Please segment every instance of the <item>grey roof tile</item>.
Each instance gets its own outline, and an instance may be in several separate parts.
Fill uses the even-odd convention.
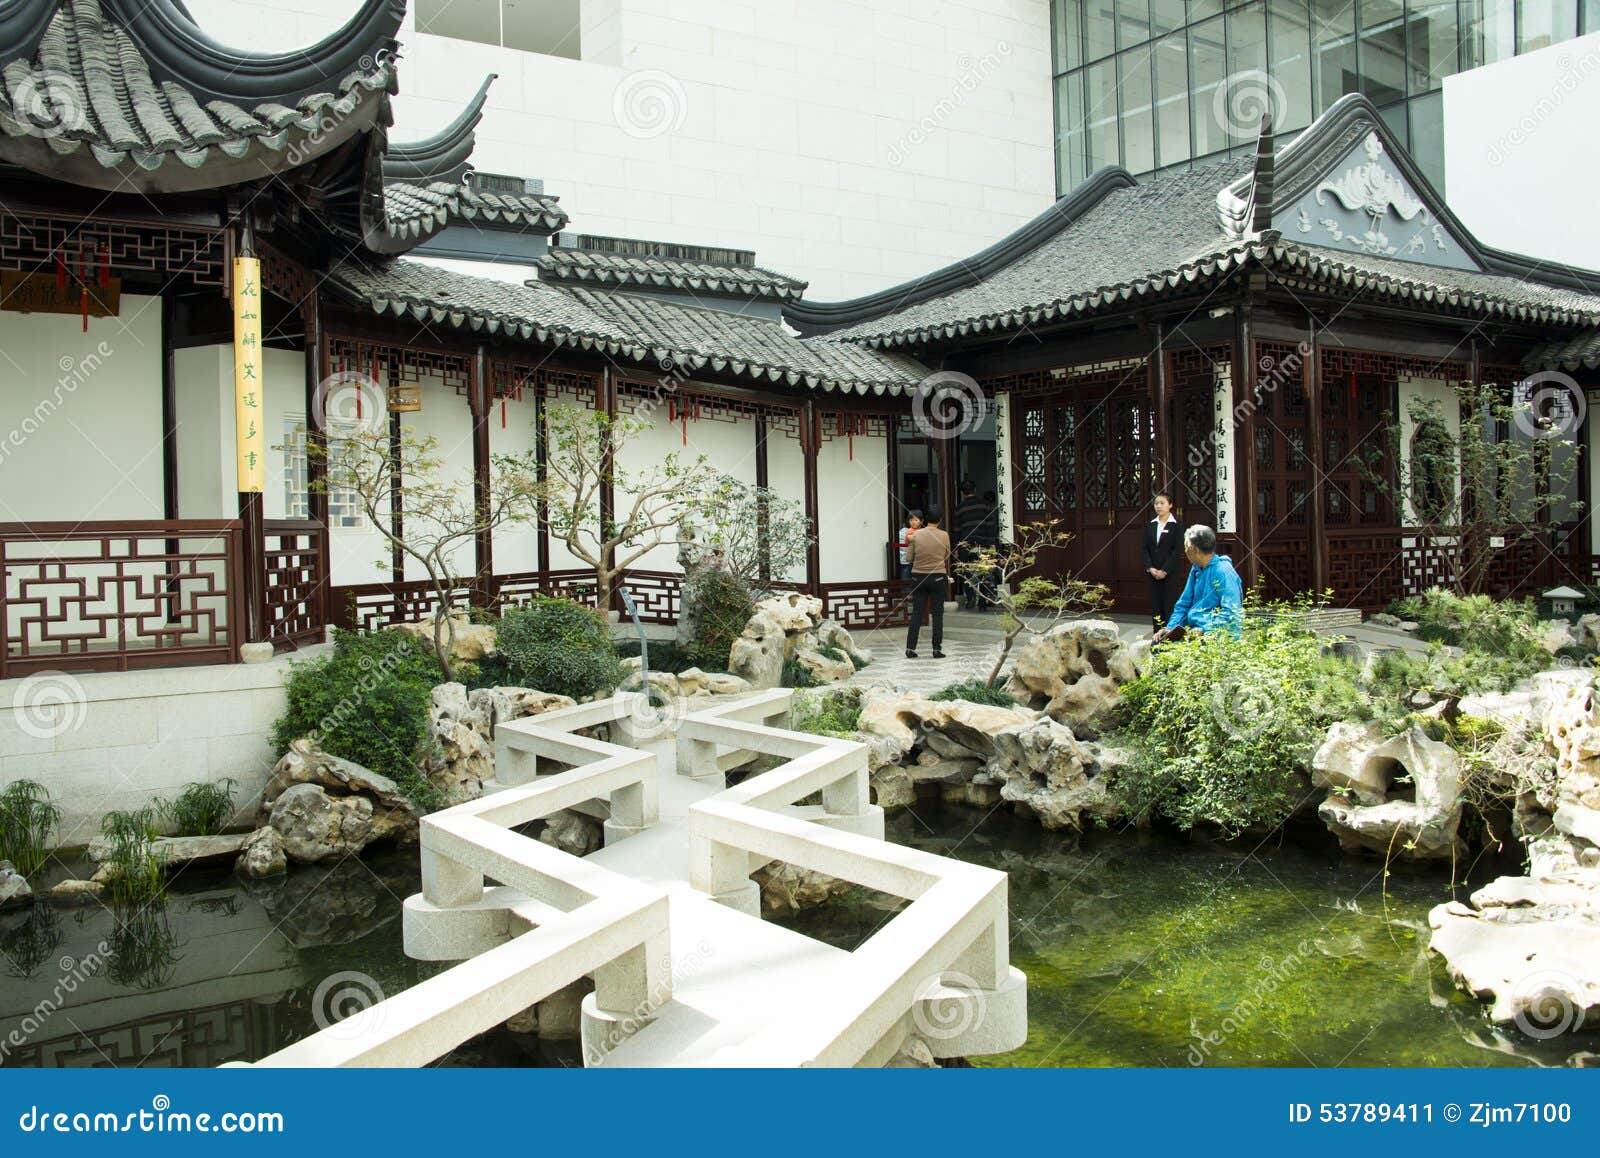
[[[543,343],[598,350],[630,361],[652,363],[666,371],[676,366],[779,384],[861,393],[901,392],[915,386],[928,371],[909,357],[846,344],[798,338],[777,321],[720,310],[698,308],[620,292],[538,283],[523,286],[448,271],[416,261],[401,259],[382,264],[346,260],[329,272],[331,282],[378,313]]]
[[[544,279],[580,283],[647,286],[685,291],[765,297],[788,300],[801,296],[808,283],[761,267],[713,264],[656,256],[645,257],[578,248],[558,247],[550,249],[537,263]]]
[[[543,233],[556,232],[567,224],[568,217],[555,197],[535,194],[514,195],[476,192],[469,184],[446,181],[425,183],[389,182],[384,187],[386,217],[390,234],[398,238],[422,240],[448,225],[452,220],[513,225]]]

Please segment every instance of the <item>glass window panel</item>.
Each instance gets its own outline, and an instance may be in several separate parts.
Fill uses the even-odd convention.
[[[1189,22],[1198,23],[1203,20],[1221,14],[1224,6],[1222,0],[1189,0]]]
[[[1163,35],[1183,27],[1186,23],[1185,6],[1184,0],[1150,0],[1151,20],[1153,35]],[[1590,0],[1599,6],[1600,0]]]
[[[1151,85],[1151,50],[1146,46],[1121,54],[1118,59],[1121,94],[1123,139],[1123,164],[1132,173],[1141,175],[1155,168],[1155,148]]]
[[[1084,0],[1084,61],[1093,61],[1109,55],[1115,50],[1115,30],[1116,20],[1114,0]]]
[[[1187,161],[1190,155],[1188,56],[1184,34],[1179,33],[1158,41],[1153,53],[1155,68],[1159,165],[1166,166]]]
[[[1455,0],[1416,0],[1412,5],[1407,29],[1408,39],[1408,91],[1414,95],[1440,90],[1444,77],[1455,73],[1459,69],[1457,51],[1458,37],[1457,6]]]
[[[1581,15],[1580,36],[1600,31],[1600,0],[1584,0]]]
[[[1227,70],[1222,17],[1215,17],[1189,28],[1190,82],[1193,107],[1193,155],[1198,158],[1228,148],[1229,142],[1223,116],[1218,115],[1219,107],[1225,115],[1226,91],[1223,83]]]
[[[1577,0],[1519,0],[1517,35],[1518,52],[1528,52],[1570,39],[1576,34],[1577,16]]]
[[[1407,118],[1407,110],[1405,102],[1400,102],[1379,110],[1380,116],[1390,130],[1403,147],[1410,150],[1409,129]]]
[[[1361,90],[1379,107],[1403,98],[1406,90],[1404,47],[1405,37],[1402,3],[1398,0],[1361,0],[1358,6]]]
[[[1085,83],[1088,167],[1091,172],[1104,167],[1121,163],[1118,133],[1117,69],[1115,60],[1108,60],[1089,66],[1085,71]]]
[[[1256,140],[1259,130],[1259,119],[1265,108],[1270,87],[1267,77],[1266,20],[1264,0],[1255,0],[1227,14],[1227,53],[1229,89],[1224,118],[1234,144]]]
[[[1276,79],[1283,106],[1274,110],[1274,131],[1296,130],[1306,126],[1312,118],[1310,41],[1307,8],[1304,0],[1271,0],[1269,19],[1270,73]]]
[[[418,0],[414,7],[416,28],[419,32],[496,45],[500,44],[500,9],[498,0]]]
[[[1058,74],[1079,67],[1082,62],[1082,0],[1053,0],[1053,19],[1055,70]]]
[[[581,59],[579,0],[502,0],[502,42],[505,47],[572,59]]]
[[[1056,81],[1058,128],[1058,170],[1059,192],[1064,194],[1082,183],[1087,174],[1083,100],[1082,94],[1083,74],[1079,71],[1060,78]]]
[[[1149,0],[1116,0],[1118,17],[1117,22],[1118,48],[1123,49],[1148,42],[1150,38],[1150,13]]]
[[[1311,0],[1310,7],[1313,39],[1317,49],[1314,61],[1314,89],[1317,113],[1322,112],[1345,94],[1357,90],[1354,25],[1354,6],[1347,0]]]
[[[1471,36],[1474,57],[1473,64],[1488,64],[1509,58],[1515,54],[1515,9],[1513,0],[1476,0],[1468,10],[1474,12]]]
[[[1425,96],[1415,98],[1408,102],[1408,116],[1410,129],[1411,155],[1435,189],[1443,193],[1445,184],[1445,175],[1442,92],[1436,92]]]

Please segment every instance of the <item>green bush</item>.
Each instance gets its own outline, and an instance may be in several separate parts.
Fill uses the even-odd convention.
[[[1353,666],[1323,654],[1323,641],[1297,626],[1296,606],[1262,608],[1277,613],[1251,618],[1240,638],[1221,631],[1157,648],[1147,673],[1124,687],[1124,716],[1133,759],[1117,775],[1112,787],[1135,815],[1164,817],[1183,829],[1209,822],[1230,835],[1280,824],[1306,799],[1305,769],[1329,722],[1343,715],[1358,698]]]
[[[699,665],[687,649],[670,639],[649,640],[648,657],[650,670],[654,672],[668,672],[676,674]],[[616,648],[619,658],[626,659],[641,656],[641,647],[637,640],[618,642]]]
[[[48,859],[52,839],[60,820],[60,809],[49,798],[47,790],[35,781],[19,780],[11,783],[0,793],[0,859],[10,861],[18,873],[27,878]]]
[[[733,642],[740,636],[754,611],[754,599],[749,585],[739,576],[711,567],[703,567],[696,570],[685,582],[682,596],[684,611],[695,625],[695,637],[688,642],[686,651],[693,665],[708,671],[726,672]]]
[[[147,807],[136,810],[107,812],[102,818],[101,831],[106,840],[108,850],[103,863],[109,871],[109,888],[114,903],[119,905],[142,902],[163,895],[166,883],[164,866],[154,853],[152,842],[155,835],[156,809]]]
[[[621,683],[624,672],[605,622],[590,608],[564,599],[542,597],[525,606],[507,609],[502,617],[496,647],[507,662],[511,676],[517,684],[578,699],[611,692]]]
[[[819,686],[818,681],[810,671],[792,657],[784,659],[780,681],[780,686],[788,688],[810,688]]]
[[[441,676],[430,646],[404,633],[391,631],[363,632],[337,631],[332,654],[292,665],[287,684],[287,709],[274,726],[273,741],[281,754],[294,739],[315,733],[323,750],[391,778],[424,809],[433,803],[426,781],[418,771],[418,760],[431,740],[428,711],[431,691]]]
[[[982,680],[976,679],[950,684],[927,697],[935,701],[961,701],[1005,707],[1017,707],[1017,701],[1001,687],[994,687]]]
[[[861,714],[861,699],[859,689],[845,688],[816,693],[798,695],[792,700],[790,728],[797,731],[840,738],[854,738]]]
[[[224,778],[214,783],[189,783],[176,799],[171,801],[162,800],[157,803],[158,810],[180,836],[205,836],[220,833],[234,814],[233,791],[237,783],[230,778]]]
[[[1536,607],[1532,600],[1496,600],[1486,595],[1459,596],[1436,586],[1417,596],[1397,601],[1392,605],[1395,614],[1418,623],[1417,635],[1420,639],[1487,653],[1528,664],[1538,664],[1531,670],[1540,670],[1551,658],[1538,643],[1539,623]]]
[[[1416,692],[1425,692],[1435,699],[1504,690],[1547,665],[1549,657],[1541,651],[1541,659],[1468,649],[1454,656],[1440,643],[1431,643],[1424,652],[1392,652],[1373,656],[1362,679],[1363,699],[1351,706],[1346,718],[1378,721],[1389,732],[1405,728],[1413,708],[1412,699]]]

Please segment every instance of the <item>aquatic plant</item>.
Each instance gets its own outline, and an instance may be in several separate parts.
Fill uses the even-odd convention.
[[[101,831],[107,843],[103,864],[107,870],[109,891],[115,905],[131,904],[162,896],[166,882],[164,867],[153,846],[156,808],[147,807],[135,810],[109,812],[102,818]]]
[[[17,871],[25,877],[37,870],[48,859],[51,842],[61,817],[60,808],[50,801],[48,791],[39,783],[29,780],[16,780],[0,792],[0,859],[9,860]]]
[[[174,828],[179,836],[207,836],[221,832],[233,815],[233,792],[237,782],[230,778],[224,778],[212,783],[189,783],[175,800],[158,802],[158,810]]]

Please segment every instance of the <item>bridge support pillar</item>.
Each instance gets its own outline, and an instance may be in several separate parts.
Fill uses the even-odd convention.
[[[424,833],[421,854],[422,895],[431,905],[446,908],[475,904],[482,899],[484,891],[484,878],[482,873],[444,856],[427,846],[427,834]]]
[[[649,939],[598,969],[594,974],[595,991],[583,999],[581,1010],[581,1039],[585,1065],[594,1065],[608,1053],[651,1021],[672,996],[672,967],[669,937],[661,935]]]
[[[690,834],[690,883],[696,889],[706,894],[719,903],[752,916],[760,916],[760,887],[748,877],[751,871],[750,854],[743,849],[719,843],[701,835]]]

